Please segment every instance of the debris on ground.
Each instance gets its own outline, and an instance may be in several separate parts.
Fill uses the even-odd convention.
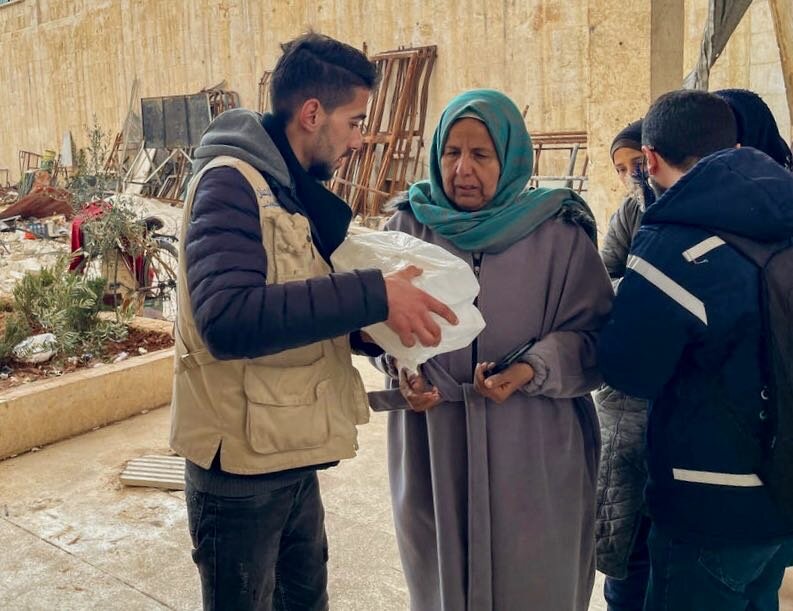
[[[74,216],[74,209],[72,205],[72,197],[70,192],[64,189],[52,187],[42,187],[24,196],[0,213],[0,219],[5,219],[13,217],[41,219],[52,217],[58,215],[64,215],[68,220]]]
[[[107,363],[96,359],[95,355],[87,353],[79,357],[66,358],[55,367],[51,362],[35,364],[30,364],[15,360],[11,361],[9,365],[0,367],[0,394],[24,383],[45,380],[83,369],[106,367]],[[108,354],[104,357],[111,360],[121,353],[127,354],[127,359],[137,356],[138,347],[142,347],[149,352],[153,352],[171,347],[173,343],[173,339],[170,334],[149,329],[144,329],[132,326],[129,330],[126,338],[118,342],[111,342],[107,347]]]
[[[39,364],[49,361],[55,355],[57,348],[57,340],[54,334],[50,333],[44,333],[29,337],[18,344],[13,349],[13,353],[16,359],[24,363],[35,364]]]
[[[13,187],[0,187],[0,206],[10,205],[14,203],[18,200],[19,196],[18,191]]]
[[[185,462],[184,458],[176,456],[149,455],[130,460],[121,474],[120,479],[123,484],[129,486],[138,486],[160,488],[171,490],[185,490],[184,476]]]

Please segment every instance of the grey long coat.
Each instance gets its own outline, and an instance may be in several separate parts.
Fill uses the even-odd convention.
[[[599,470],[596,530],[597,546],[597,568],[606,575],[619,579],[626,578],[629,560],[639,528],[644,506],[643,493],[647,478],[645,435],[646,431],[648,402],[642,399],[632,397],[604,385],[593,394],[600,422],[602,441],[601,461]],[[601,250],[602,259],[616,288],[624,275],[631,244],[639,228],[643,214],[642,204],[635,198],[627,197],[612,217]]]
[[[422,370],[446,401],[425,414],[395,410],[389,420],[389,473],[398,544],[414,611],[512,610],[563,611],[587,609],[595,571],[594,542],[595,487],[599,452],[599,431],[589,392],[600,382],[595,361],[596,334],[609,312],[613,293],[606,272],[592,242],[580,227],[554,218],[500,254],[485,254],[481,263],[479,307],[488,325],[473,346],[434,358]],[[500,406],[475,393],[472,382],[475,361],[495,361],[531,338],[541,338],[525,359],[536,369],[535,379]],[[417,222],[410,211],[399,211],[386,226],[438,244],[469,262],[473,258]],[[391,410],[406,406],[397,389],[390,394]],[[383,369],[395,373],[386,356],[380,363]]]

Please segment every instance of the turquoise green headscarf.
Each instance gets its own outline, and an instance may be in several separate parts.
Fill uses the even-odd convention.
[[[568,189],[552,189],[542,188],[526,190],[533,168],[533,152],[531,140],[519,110],[509,98],[498,91],[481,89],[466,92],[453,99],[443,111],[430,148],[430,179],[413,184],[409,190],[409,202],[417,219],[464,251],[497,253],[504,250],[556,215],[568,213],[570,217],[580,220],[594,240],[594,217],[585,202],[574,192]],[[485,124],[492,138],[500,163],[501,171],[494,197],[484,208],[476,211],[465,211],[457,209],[444,193],[441,170],[441,158],[444,146],[453,124],[462,117],[476,117]]]

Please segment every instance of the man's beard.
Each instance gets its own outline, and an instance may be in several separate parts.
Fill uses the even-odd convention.
[[[652,176],[648,177],[648,182],[656,197],[656,199],[661,197],[668,189],[658,184],[656,180]]]
[[[307,173],[318,181],[327,181],[331,179],[335,172],[335,164],[326,161],[314,160],[307,170]]]
[[[315,155],[307,169],[307,173],[318,181],[327,181],[332,178],[336,170],[338,158],[329,159],[335,154],[330,142],[327,125],[322,127],[318,137],[315,149]]]

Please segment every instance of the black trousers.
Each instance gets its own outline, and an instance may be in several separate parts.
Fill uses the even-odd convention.
[[[644,611],[777,611],[779,607],[778,594],[786,567],[793,563],[793,540],[776,544],[754,545],[736,545],[717,548],[708,548],[680,541],[660,531],[653,525],[648,540],[651,560],[651,574]]]
[[[327,587],[327,541],[324,526],[324,513],[316,472],[312,471],[295,483],[260,494],[244,497],[223,497],[201,492],[187,484],[186,495],[189,528],[194,548],[192,554],[200,574],[204,610],[209,611],[226,610],[301,611],[326,610],[328,606]]]

